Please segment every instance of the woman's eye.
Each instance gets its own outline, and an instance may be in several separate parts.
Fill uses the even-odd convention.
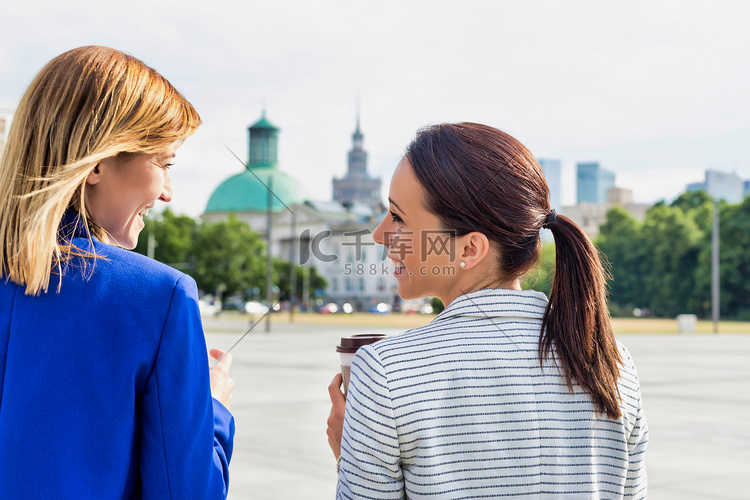
[[[162,166],[162,168],[168,170],[171,166],[175,165],[173,163],[169,163],[167,164]]]
[[[390,211],[391,216],[394,223],[401,224],[404,222],[400,216],[392,211]]]

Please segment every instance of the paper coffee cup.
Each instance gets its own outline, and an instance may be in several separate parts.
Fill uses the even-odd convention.
[[[386,334],[359,334],[341,338],[341,344],[336,347],[336,351],[340,354],[341,362],[341,372],[343,377],[344,395],[346,396],[350,377],[351,367],[356,352],[361,346],[373,343],[386,337]]]

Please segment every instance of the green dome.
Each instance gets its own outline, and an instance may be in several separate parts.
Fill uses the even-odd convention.
[[[248,128],[253,129],[268,129],[276,131],[281,130],[274,125],[269,121],[267,119],[263,113],[263,117]]]
[[[305,197],[297,181],[274,166],[275,167],[257,167],[233,176],[227,179],[214,190],[208,202],[205,213],[218,212],[266,212],[268,203],[268,191],[266,186],[270,186],[272,193],[271,199],[273,212],[278,212],[286,209],[284,205],[289,206],[296,203],[304,203]]]

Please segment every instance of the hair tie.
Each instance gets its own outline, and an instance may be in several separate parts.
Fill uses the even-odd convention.
[[[556,218],[556,212],[553,208],[548,214],[542,226],[543,228],[548,229],[549,229],[551,225],[555,222]]]

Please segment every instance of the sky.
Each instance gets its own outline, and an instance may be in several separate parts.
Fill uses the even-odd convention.
[[[434,123],[464,121],[485,123],[508,132],[527,146],[536,157],[563,161],[563,204],[575,204],[575,162],[596,161],[616,174],[616,186],[633,189],[635,202],[671,201],[688,183],[702,181],[707,167],[750,177],[750,2],[717,0],[540,1],[418,0],[260,0],[199,2],[190,0],[106,1],[0,0],[0,105],[17,102],[35,74],[54,56],[81,45],[107,45],[130,53],[157,69],[195,105],[205,123],[179,150],[172,172],[174,212],[196,217],[202,213],[212,191],[225,179],[244,168],[232,154],[248,159],[247,128],[263,114],[279,128],[279,162],[282,170],[297,178],[312,199],[331,199],[331,178],[344,176],[358,111],[371,175],[383,177],[383,195],[386,199],[391,174],[417,129]]]

